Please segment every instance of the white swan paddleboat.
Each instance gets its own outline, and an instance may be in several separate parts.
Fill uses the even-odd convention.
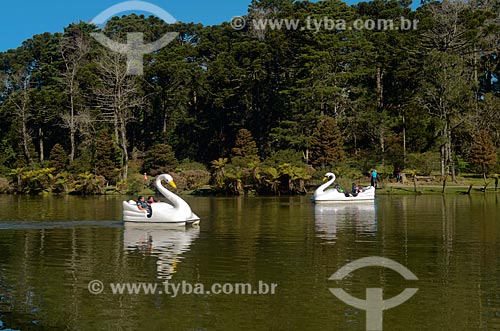
[[[373,201],[375,198],[375,188],[371,186],[363,188],[361,192],[360,192],[355,196],[349,193],[340,192],[335,188],[326,189],[330,186],[335,182],[336,178],[335,174],[331,173],[327,173],[324,180],[328,180],[326,183],[317,188],[313,195],[312,200],[316,203],[343,202]]]
[[[156,202],[151,204],[152,213],[150,218],[147,215],[147,210],[138,210],[137,202],[132,200],[128,201],[123,201],[123,221],[126,223],[130,223],[146,225],[148,224],[152,225],[165,224],[182,226],[188,224],[198,224],[200,219],[195,213],[193,213],[189,205],[181,198],[172,192],[166,189],[162,184],[162,180],[163,180],[176,189],[176,185],[172,177],[168,174],[162,174],[156,177],[155,184],[158,190],[162,193],[165,198],[169,200],[172,204],[161,202]]]

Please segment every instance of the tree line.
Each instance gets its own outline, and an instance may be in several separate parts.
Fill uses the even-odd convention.
[[[437,172],[455,179],[458,173],[473,172],[486,176],[499,171],[497,152],[500,145],[499,86],[499,5],[494,1],[426,1],[416,10],[410,9],[411,1],[379,0],[349,5],[339,0],[327,0],[318,2],[283,0],[253,0],[248,7],[247,22],[257,19],[321,20],[325,17],[347,21],[389,19],[395,21],[393,30],[305,29],[280,30],[249,25],[237,31],[228,23],[211,26],[184,23],[168,24],[155,17],[129,15],[111,18],[102,29],[84,22],[71,24],[60,33],[45,33],[33,36],[16,49],[0,53],[0,191],[102,193],[109,189],[131,193],[141,189],[144,173],[152,175],[165,171],[175,172],[186,188],[193,189],[208,184],[216,191],[238,193],[250,190],[267,193],[305,192],[305,182],[329,169],[349,179],[361,179],[373,168],[388,175],[396,168],[422,174]],[[154,42],[168,32],[180,33],[172,43],[144,58],[144,76],[127,75],[126,58],[103,47],[89,35],[93,32],[102,32],[116,41],[126,42],[127,32],[144,32],[144,43]],[[401,17],[418,22],[416,29],[400,29]]]

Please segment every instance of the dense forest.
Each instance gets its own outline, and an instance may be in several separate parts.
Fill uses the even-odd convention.
[[[158,18],[133,15],[112,18],[102,28],[83,22],[72,24],[59,33],[35,35],[16,49],[0,53],[0,192],[62,192],[86,194],[102,193],[111,190],[132,194],[144,188],[144,173],[151,176],[167,171],[172,172],[182,188],[193,189],[208,184],[220,192],[242,193],[250,189],[263,193],[304,192],[307,180],[322,176],[327,169],[349,179],[362,179],[372,168],[389,175],[398,167],[408,173],[429,174],[433,172],[454,179],[464,171],[487,176],[499,172],[497,153],[500,146],[499,25],[500,2],[494,1],[426,1],[416,10],[410,9],[411,1],[379,0],[349,5],[339,0],[313,2],[285,0],[253,0],[245,20],[316,19],[344,19],[348,24],[360,19],[394,19],[395,29],[263,29],[251,24],[237,31],[229,22],[214,26],[180,23],[169,25]],[[178,37],[166,47],[144,57],[144,74],[140,76],[127,75],[126,58],[101,46],[89,33],[101,31],[112,39],[125,42],[127,32],[144,32],[146,42],[156,41],[167,32],[179,32]],[[419,21],[415,29],[399,28],[400,17]]]

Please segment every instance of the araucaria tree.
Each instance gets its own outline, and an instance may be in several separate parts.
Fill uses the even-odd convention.
[[[339,128],[336,122],[332,117],[324,116],[319,122],[313,132],[310,143],[311,147],[311,158],[313,166],[318,167],[324,167],[328,165],[333,165],[345,161],[345,152],[343,149],[343,138]]]

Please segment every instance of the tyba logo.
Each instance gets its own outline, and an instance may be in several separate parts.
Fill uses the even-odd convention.
[[[383,288],[366,288],[366,299],[362,300],[352,296],[340,288],[330,288],[330,291],[339,299],[347,304],[356,308],[366,310],[366,331],[383,331],[383,311],[393,308],[402,304],[412,297],[418,290],[417,288],[407,288],[397,296],[387,300],[383,299]],[[329,280],[341,280],[351,273],[361,268],[375,266],[388,268],[397,272],[407,280],[419,280],[414,274],[404,266],[395,261],[381,257],[367,257],[351,262],[340,269],[329,278]]]
[[[127,75],[143,75],[143,59],[144,55],[154,52],[164,47],[175,39],[180,34],[175,32],[170,32],[165,34],[158,40],[149,44],[144,44],[144,34],[141,32],[129,32],[127,35],[127,43],[123,44],[112,40],[102,33],[91,33],[91,36],[97,40],[100,44],[114,52],[127,55]],[[109,19],[119,13],[134,11],[140,11],[150,13],[162,19],[167,23],[172,24],[176,22],[175,18],[163,9],[153,4],[142,1],[127,1],[113,6],[105,10],[93,19],[91,23],[98,25],[103,25]]]

